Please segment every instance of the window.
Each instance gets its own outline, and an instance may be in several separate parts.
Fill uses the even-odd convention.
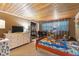
[[[1,19],[0,20],[0,29],[4,29],[5,27],[5,20]]]

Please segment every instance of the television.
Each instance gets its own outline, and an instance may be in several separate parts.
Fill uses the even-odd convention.
[[[24,30],[23,26],[12,26],[12,33],[17,32],[23,32]]]

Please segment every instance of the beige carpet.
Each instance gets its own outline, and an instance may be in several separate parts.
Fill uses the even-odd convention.
[[[33,41],[32,43],[28,44],[25,45],[12,50],[11,49],[10,55],[13,56],[56,56],[56,55],[42,49],[37,49],[36,51],[35,44]]]

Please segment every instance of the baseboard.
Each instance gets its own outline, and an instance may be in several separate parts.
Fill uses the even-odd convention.
[[[9,50],[12,50],[18,48],[27,44],[32,43],[30,42],[28,43],[26,43],[19,46],[15,47]]]

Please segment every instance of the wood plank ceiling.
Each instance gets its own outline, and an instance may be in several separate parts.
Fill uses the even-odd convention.
[[[59,18],[63,18],[75,16],[79,9],[79,4],[77,3],[69,3],[71,4],[65,3],[58,3],[60,4],[56,3],[0,3],[0,12],[3,12],[11,14],[16,16],[21,17],[25,19],[33,20],[38,21],[47,21]]]

